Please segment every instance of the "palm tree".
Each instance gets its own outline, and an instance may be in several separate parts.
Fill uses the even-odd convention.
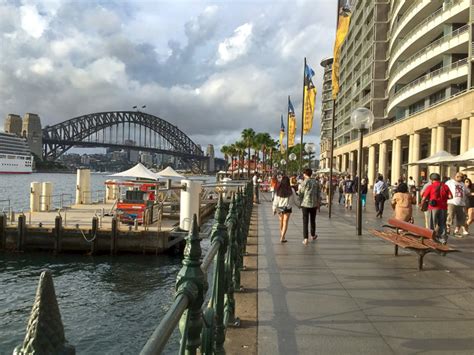
[[[229,156],[230,146],[224,145],[223,145],[220,150],[223,155],[224,153],[224,158],[227,164],[226,170],[228,170],[228,164],[229,164],[228,160]]]
[[[253,144],[252,147],[254,149],[255,169],[256,171],[257,169],[257,165],[260,158],[259,154],[262,149],[263,152],[263,148],[265,141],[264,133],[257,133],[254,138]]]
[[[231,157],[231,165],[232,171],[233,173],[234,162],[236,155],[237,157],[238,151],[235,145],[236,144],[231,144],[228,149],[228,153]]]
[[[241,136],[243,142],[248,150],[248,167],[247,178],[250,179],[250,150],[253,145],[253,144],[255,137],[255,131],[251,128],[247,128],[242,131]]]
[[[237,141],[235,144],[235,146],[238,152],[239,162],[238,164],[239,168],[239,177],[240,175],[240,169],[245,156],[245,151],[247,147],[246,143],[243,141]]]

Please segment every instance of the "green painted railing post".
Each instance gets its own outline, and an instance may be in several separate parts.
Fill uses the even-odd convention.
[[[237,207],[235,194],[233,194],[226,220],[228,231],[229,248],[227,252],[225,264],[225,284],[227,292],[225,298],[225,324],[233,323],[235,325],[240,325],[240,320],[235,318],[234,280],[233,276],[235,267],[235,261],[238,250],[237,249],[236,234],[238,222],[236,211]]]
[[[180,328],[182,336],[180,349],[180,353],[192,355],[197,353],[197,350],[201,344],[202,316],[202,309],[201,309],[208,286],[206,278],[200,267],[202,250],[201,250],[199,233],[197,220],[197,216],[194,214],[192,225],[189,234],[186,238],[186,245],[184,253],[183,266],[177,276],[176,289],[176,297],[185,294],[189,300],[189,306],[182,316],[180,323]]]
[[[236,203],[237,207],[236,209],[237,221],[238,221],[236,231],[236,242],[237,246],[235,259],[234,270],[234,291],[241,291],[241,277],[240,272],[243,266],[243,254],[242,256],[243,248],[243,232],[244,228],[243,225],[244,221],[242,219],[243,214],[242,193],[240,187],[237,193]]]
[[[226,325],[224,319],[224,309],[225,295],[227,291],[225,283],[225,261],[228,244],[228,237],[227,228],[225,224],[226,216],[226,209],[223,198],[221,193],[215,213],[215,221],[211,233],[211,245],[217,242],[219,243],[219,249],[216,258],[215,264],[213,292],[211,300],[211,307],[206,310],[204,318],[204,322],[208,325],[214,324],[215,327],[210,327],[203,332],[203,345],[202,354],[225,354],[224,344],[225,340],[225,333]]]

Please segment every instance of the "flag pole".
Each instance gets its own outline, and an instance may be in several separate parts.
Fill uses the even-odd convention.
[[[305,89],[306,79],[305,75],[306,63],[306,57],[304,57],[303,78],[303,87],[302,104],[301,125],[301,132],[300,149],[299,164],[300,170],[300,174],[303,167],[302,163],[303,151],[303,138],[304,130],[303,132],[304,127],[304,123],[305,103]]]
[[[330,156],[329,179],[329,185],[328,208],[328,218],[331,218],[332,208],[332,197],[334,194],[334,190],[332,178],[333,174],[333,165],[334,145],[334,141],[335,121],[336,101],[337,100],[333,99],[332,112],[331,129],[330,152]]]
[[[289,125],[289,111],[290,95],[288,95],[287,115],[287,139],[286,156],[286,160],[285,171],[288,176],[288,172],[289,168],[288,169],[289,161],[289,136],[290,132]]]

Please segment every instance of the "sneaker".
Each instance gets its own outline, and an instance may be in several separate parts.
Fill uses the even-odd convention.
[[[316,240],[318,237],[318,236],[316,233],[313,237],[312,235],[312,240]]]
[[[308,239],[304,239],[302,243],[306,246],[308,245]]]
[[[464,236],[468,236],[469,234],[469,232],[464,228],[462,228],[462,235]]]
[[[459,235],[459,228],[456,228],[454,231],[454,235]]]

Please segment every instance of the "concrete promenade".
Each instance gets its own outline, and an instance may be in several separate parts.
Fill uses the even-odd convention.
[[[287,238],[289,243],[279,244],[278,217],[271,212],[270,194],[263,194],[258,212],[258,354],[406,354],[410,353],[457,354],[474,354],[474,227],[470,226],[472,235],[462,239],[450,238],[449,244],[462,251],[444,257],[431,253],[424,257],[424,271],[417,271],[417,254],[400,249],[400,255],[395,258],[393,245],[369,235],[366,229],[381,226],[393,212],[387,202],[383,220],[376,219],[371,196],[367,198],[368,203],[362,236],[356,236],[355,209],[349,211],[338,205],[336,195],[332,219],[328,219],[326,206],[317,217],[317,231],[319,238],[305,247],[302,243],[302,213],[297,209],[291,216]],[[417,211],[414,219],[417,224],[423,225],[423,215]]]

